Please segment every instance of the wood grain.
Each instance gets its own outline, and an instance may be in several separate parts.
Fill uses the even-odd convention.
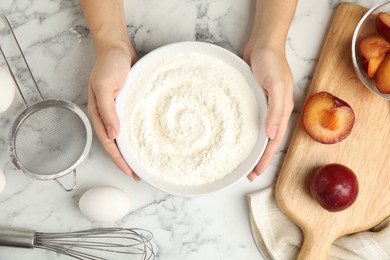
[[[350,104],[355,113],[355,125],[350,135],[344,140],[337,144],[327,145],[316,142],[308,136],[300,121],[296,128],[276,184],[275,193],[278,205],[286,215],[302,229],[304,236],[304,241],[299,257],[301,259],[326,259],[329,248],[333,241],[341,236],[371,228],[379,223],[390,214],[390,112],[390,103],[367,89],[359,80],[354,71],[351,56],[351,43],[354,30],[360,19],[367,10],[360,6],[350,3],[344,3],[337,8],[306,98],[320,91],[326,91],[340,98]],[[317,168],[330,163],[338,163],[343,164],[352,169],[358,177],[360,191],[357,199],[351,207],[339,212],[329,212],[323,209],[310,195],[308,185],[311,176]]]

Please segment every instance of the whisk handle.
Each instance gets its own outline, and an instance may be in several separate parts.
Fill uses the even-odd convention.
[[[35,231],[31,230],[23,229],[8,228],[0,227],[0,246],[18,247],[23,248],[33,248],[34,239],[35,235]]]

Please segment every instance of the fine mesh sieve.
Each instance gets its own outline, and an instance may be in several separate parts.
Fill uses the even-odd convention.
[[[15,121],[10,131],[9,144],[9,149],[12,161],[19,170],[33,178],[43,180],[56,179],[74,170],[85,157],[91,145],[91,130],[88,119],[78,106],[68,101],[62,100],[45,100],[33,104],[21,113]]]
[[[8,20],[4,15],[0,15],[6,23],[15,42],[25,65],[39,95],[41,100],[30,105],[29,106],[24,96],[1,46],[0,51],[11,75],[15,82],[26,108],[15,120],[9,135],[8,143],[11,159],[16,168],[27,175],[35,179],[42,180],[54,180],[63,188],[67,191],[73,190],[76,184],[76,168],[85,158],[89,151],[92,141],[92,129],[89,121],[86,115],[78,106],[71,102],[59,99],[44,99],[35,80]],[[71,172],[73,172],[73,184],[71,188],[67,188],[57,179]]]

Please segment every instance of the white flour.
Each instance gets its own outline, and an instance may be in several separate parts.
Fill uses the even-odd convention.
[[[220,179],[231,172],[248,157],[257,140],[259,124],[259,114],[253,91],[240,73],[228,64],[210,56],[195,53],[174,55],[160,60],[153,64],[139,75],[131,89],[129,96],[127,121],[128,139],[133,153],[151,172],[173,183],[185,185],[198,185],[212,182]]]

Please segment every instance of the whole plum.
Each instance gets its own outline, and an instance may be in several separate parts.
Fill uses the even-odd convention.
[[[352,170],[345,166],[340,164],[328,164],[318,169],[311,178],[310,185],[310,191],[312,195],[319,203],[325,209],[332,212],[344,210],[353,204],[358,196],[359,188],[357,177]]]

